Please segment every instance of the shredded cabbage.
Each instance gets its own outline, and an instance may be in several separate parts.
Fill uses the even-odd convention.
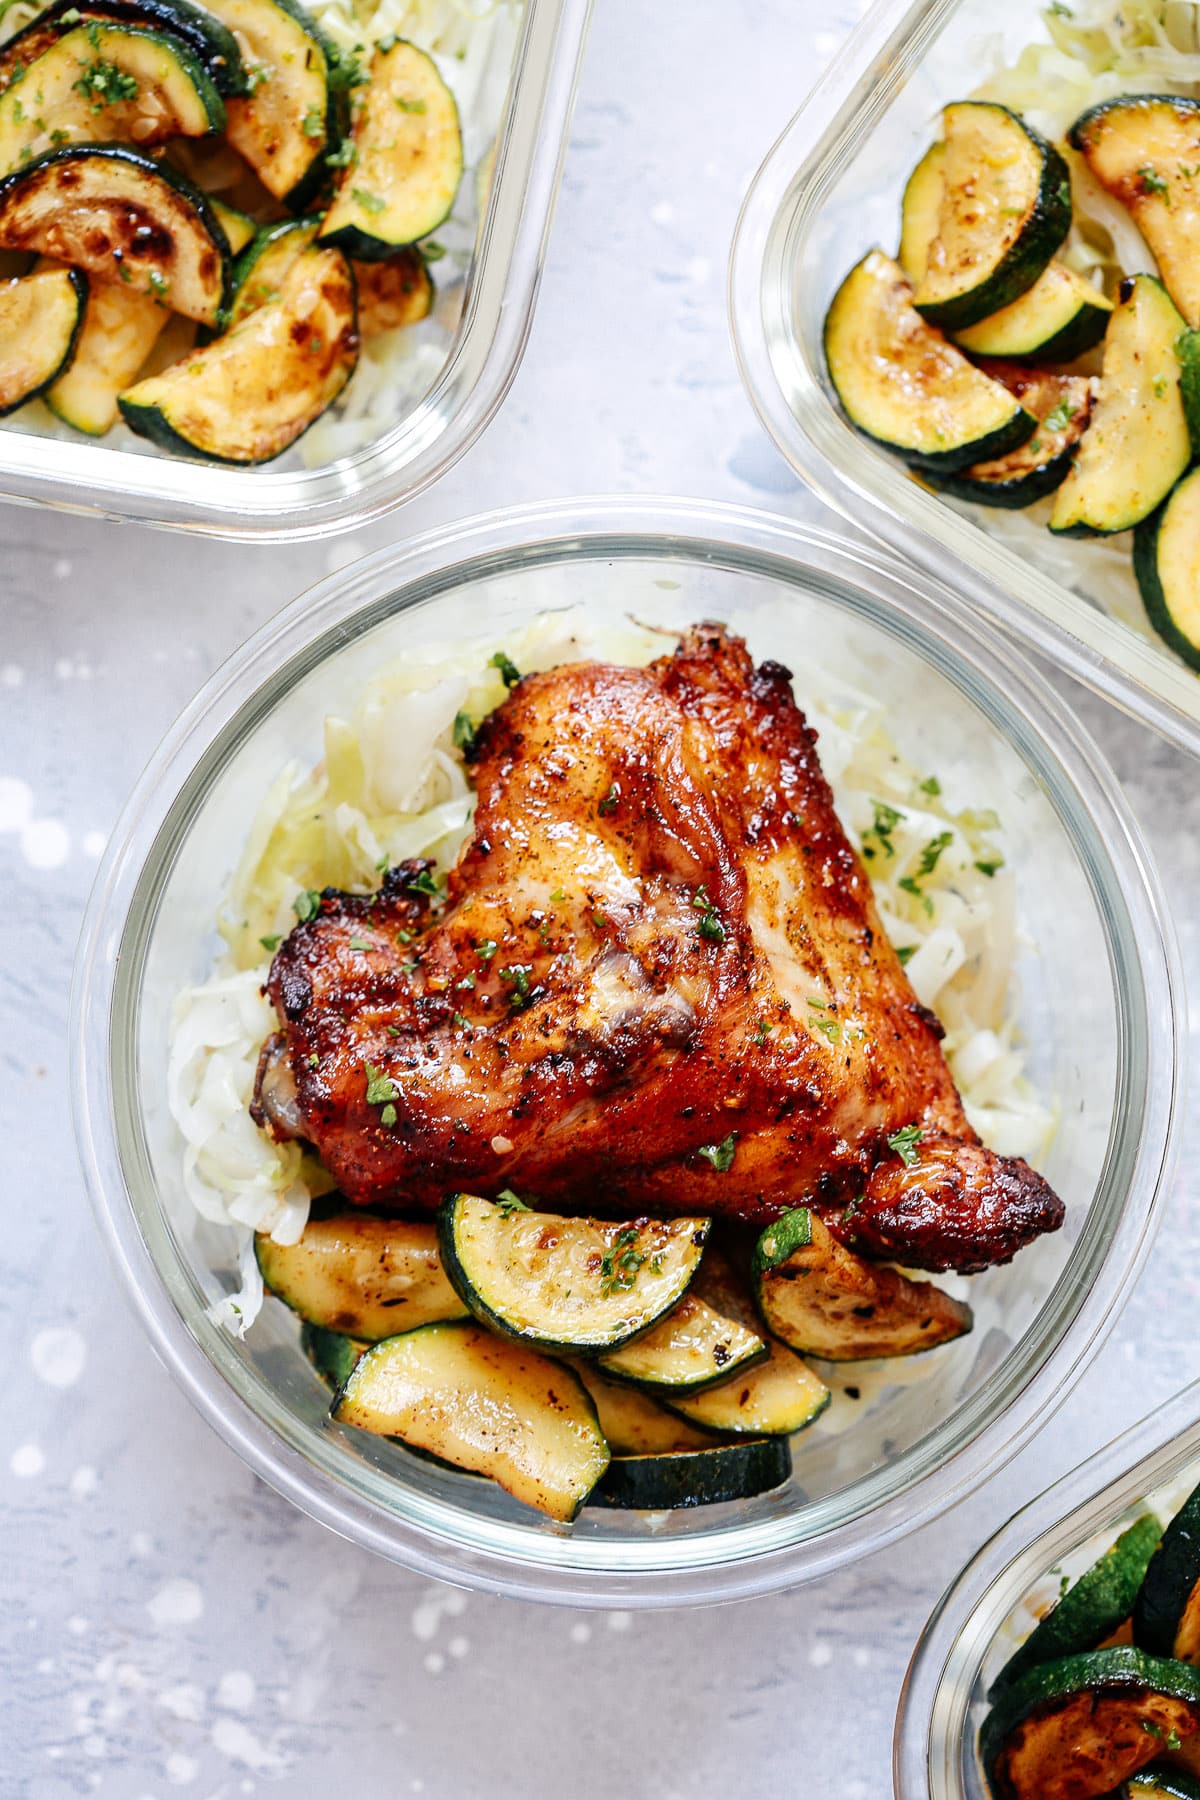
[[[255,1229],[292,1243],[304,1228],[310,1200],[333,1186],[312,1153],[274,1143],[255,1127],[248,1114],[259,1051],[277,1022],[263,992],[273,946],[295,923],[297,897],[328,885],[373,892],[381,869],[409,856],[431,855],[444,870],[452,864],[469,831],[473,798],[454,726],[473,727],[504,698],[505,685],[494,655],[503,650],[524,673],[591,656],[642,666],[669,646],[674,636],[631,622],[605,627],[578,608],[542,615],[520,632],[408,653],[378,672],[365,686],[350,717],[324,720],[324,759],[310,770],[293,763],[280,771],[263,798],[219,913],[225,951],[211,978],[178,997],[168,1073],[170,1109],[183,1137],[185,1190],[203,1218],[229,1224],[237,1234],[241,1286],[217,1306],[214,1316],[243,1333],[261,1306],[262,1284],[249,1246]],[[822,761],[844,824],[865,858],[883,920],[920,1001],[937,1011],[947,1031],[944,1047],[972,1124],[998,1152],[1039,1160],[1048,1146],[1055,1119],[1027,1082],[1016,1020],[1015,962],[1021,948],[1013,874],[1004,865],[1004,830],[994,812],[950,812],[936,780],[905,763],[890,738],[882,702],[809,665],[796,694],[820,734]]]

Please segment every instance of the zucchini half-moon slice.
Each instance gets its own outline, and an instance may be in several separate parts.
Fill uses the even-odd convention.
[[[249,215],[210,196],[210,204],[225,234],[231,253],[236,257],[251,241],[256,235],[258,228],[255,222]]]
[[[980,1755],[997,1800],[1043,1800],[1047,1793],[1107,1795],[1161,1754],[1162,1747],[1171,1737],[1181,1741],[1194,1737],[1200,1724],[1200,1674],[1189,1666],[1121,1646],[1068,1657],[1035,1667],[1003,1694],[981,1728]]]
[[[297,1243],[284,1246],[261,1234],[256,1237],[256,1257],[266,1288],[312,1325],[365,1341],[375,1341],[428,1323],[467,1318],[469,1312],[444,1275],[438,1251],[436,1230],[432,1222],[385,1219],[345,1211],[323,1219],[310,1219]]]
[[[610,1456],[589,1393],[571,1369],[473,1324],[433,1324],[377,1343],[363,1355],[334,1399],[331,1412],[334,1419],[378,1435],[392,1437],[462,1469],[488,1475],[514,1497],[563,1522],[573,1520],[609,1464]]]
[[[62,421],[90,435],[104,435],[118,419],[117,395],[138,375],[171,316],[160,302],[119,282],[95,282],[90,285],[83,321],[73,356],[45,393],[45,402]]]
[[[227,333],[191,353],[185,360],[123,392],[118,402],[123,416],[132,429],[164,448],[221,462],[251,464],[268,461],[292,445],[331,405],[352,375],[358,356],[353,277],[341,252],[313,248],[304,252],[283,277],[278,299],[262,305]]]
[[[901,234],[897,260],[914,287],[923,279],[930,244],[936,236],[944,187],[945,141],[940,139],[928,149],[912,171],[905,188],[901,205]]]
[[[230,311],[230,326],[234,326],[262,305],[278,299],[284,277],[299,258],[313,243],[320,225],[320,218],[289,219],[269,225],[258,231],[239,256],[233,271],[233,299]]]
[[[1003,383],[1038,422],[1034,435],[1004,457],[977,464],[949,477],[930,477],[940,490],[979,504],[1005,509],[1024,508],[1054,491],[1066,478],[1091,415],[1096,385],[1091,378],[1059,375],[1035,367],[989,360],[982,365],[987,373]]]
[[[1105,335],[1114,305],[1089,282],[1060,262],[1052,261],[1031,288],[1008,306],[954,335],[957,343],[973,355],[1016,358],[1026,361],[1071,362],[1095,346]]]
[[[610,1375],[665,1394],[696,1391],[767,1359],[769,1349],[763,1338],[744,1324],[723,1315],[689,1292],[667,1315],[636,1340],[600,1357],[601,1367]]]
[[[143,29],[95,21],[65,33],[37,59],[25,76],[11,84],[0,98],[0,176],[65,143],[130,142],[145,150],[175,137],[202,137],[224,128],[224,105],[208,74],[180,39]]]
[[[337,51],[310,15],[292,0],[206,0],[210,11],[237,36],[245,51],[247,92],[228,104],[226,136],[270,192],[294,211],[304,207],[329,176],[328,158],[340,144],[346,109]]]
[[[364,261],[382,260],[427,235],[445,220],[453,205],[463,170],[462,138],[456,102],[430,57],[405,40],[398,40],[388,49],[375,52],[367,85],[356,90],[352,100],[354,161],[346,168],[322,229],[321,242],[336,244],[352,257]]]
[[[988,1693],[993,1702],[1035,1666],[1097,1648],[1130,1616],[1148,1567],[1162,1536],[1161,1522],[1148,1512],[1127,1528],[1107,1551],[1072,1584],[1000,1671]]]
[[[58,149],[0,181],[0,247],[35,251],[80,268],[99,281],[122,279],[136,292],[153,295],[171,310],[202,323],[215,324],[226,303],[230,263],[227,241],[205,195],[169,166],[121,145],[82,145]]]
[[[825,320],[824,345],[829,374],[846,414],[854,427],[912,463],[946,473],[1008,453],[1032,435],[1036,422],[1005,387],[986,376],[917,313],[912,303],[913,290],[899,265],[874,249],[849,273],[834,298]]]
[[[1181,1770],[1164,1764],[1155,1763],[1146,1767],[1130,1778],[1127,1785],[1128,1800],[1200,1800],[1200,1781]]]
[[[550,1215],[462,1194],[448,1200],[439,1213],[438,1230],[443,1264],[451,1282],[476,1317],[511,1338],[545,1348],[577,1354],[613,1350],[650,1328],[680,1301],[697,1270],[711,1221],[705,1218],[642,1219],[624,1222]]]
[[[1151,94],[1119,97],[1088,109],[1072,126],[1068,140],[1082,155],[1099,183],[1128,210],[1153,254],[1164,284],[1189,325],[1200,325],[1200,100]]]
[[[776,1437],[743,1441],[690,1452],[614,1456],[591,1497],[591,1504],[629,1510],[670,1510],[744,1500],[776,1488],[788,1480],[792,1472],[791,1452],[786,1439]]]
[[[72,269],[55,269],[32,273],[0,286],[0,416],[7,415],[44,391],[68,365],[74,354],[84,315],[88,291],[87,277]]]
[[[1138,1646],[1154,1655],[1176,1658],[1191,1664],[1200,1663],[1200,1488],[1191,1493],[1161,1535],[1161,1541],[1147,1566],[1133,1609],[1133,1634]],[[1197,472],[1188,478],[1193,486]]]
[[[1134,529],[1133,566],[1149,621],[1157,633],[1190,667],[1200,672],[1200,469],[1193,469],[1173,490],[1164,503]]]
[[[1070,175],[1062,155],[1008,108],[990,102],[967,101],[950,104],[942,113],[946,148],[937,234],[930,244],[914,303],[925,318],[949,331],[961,330],[1010,304],[1035,284],[1066,236],[1071,222]]]
[[[796,1208],[784,1214],[762,1232],[755,1249],[753,1267],[759,1305],[769,1330],[795,1351],[835,1362],[909,1355],[931,1349],[968,1333],[974,1324],[970,1307],[948,1296],[930,1282],[913,1282],[893,1269],[867,1263],[838,1243],[819,1218],[807,1208]]]
[[[358,1360],[369,1346],[364,1341],[306,1322],[301,1327],[301,1346],[314,1368],[328,1386],[335,1390],[340,1389],[349,1377]]]
[[[1097,400],[1068,476],[1056,493],[1049,529],[1067,535],[1106,534],[1128,529],[1149,515],[1171,491],[1191,461],[1191,441],[1181,393],[1181,375],[1176,346],[1185,324],[1164,287],[1155,277],[1142,274],[1126,281],[1108,329]]]
[[[99,4],[76,5],[73,0],[55,0],[0,48],[0,93],[70,29],[95,21],[140,26],[157,33],[167,33],[186,46],[205,70],[220,94],[231,95],[244,91],[245,76],[236,39],[211,13],[191,4],[191,0],[104,0]]]
[[[577,1358],[571,1365],[590,1394],[595,1405],[601,1430],[614,1455],[647,1456],[710,1448],[722,1441],[718,1436],[688,1423],[659,1404],[649,1395],[628,1384],[609,1380],[595,1362]]]

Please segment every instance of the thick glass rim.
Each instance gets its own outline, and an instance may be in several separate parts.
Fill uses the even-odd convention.
[[[964,620],[953,594],[875,550],[751,509],[690,500],[607,498],[551,502],[469,519],[376,554],[326,579],[264,626],[221,667],[168,733],[132,794],[99,869],[78,953],[72,999],[72,1089],[79,1149],[97,1221],[124,1285],[160,1356],[198,1409],[254,1470],[308,1513],[348,1537],[410,1567],[510,1594],[577,1604],[655,1605],[745,1596],[808,1580],[903,1534],[963,1497],[1047,1419],[1108,1331],[1147,1253],[1170,1163],[1181,1072],[1180,976],[1174,938],[1156,876],[1124,799],[1092,740],[1037,673],[984,624]],[[786,585],[815,572],[837,579],[847,605],[945,674],[993,723],[1040,783],[1080,859],[1106,935],[1118,1017],[1117,1095],[1106,1157],[1087,1221],[1031,1335],[968,1400],[903,1457],[857,1482],[852,1511],[844,1493],[753,1525],[675,1540],[620,1542],[533,1535],[427,1500],[398,1516],[395,1479],[363,1465],[336,1466],[252,1371],[248,1373],[201,1309],[181,1301],[182,1287],[149,1240],[155,1209],[124,1069],[137,1010],[140,967],[165,869],[219,768],[283,692],[374,621],[484,573],[585,559],[611,560],[669,558],[769,575]]]
[[[791,468],[839,513],[962,594],[978,609],[1098,693],[1194,753],[1200,754],[1200,685],[1176,657],[1036,568],[912,480],[899,462],[854,431],[835,408],[818,374],[794,346],[792,269],[807,228],[822,203],[963,0],[876,0],[771,148],[750,184],[735,227],[727,273],[727,305],[735,358],[748,397],[765,429]]]
[[[1075,1467],[1023,1507],[978,1550],[940,1598],[915,1647],[900,1694],[893,1743],[893,1783],[896,1800],[967,1800],[959,1772],[963,1731],[967,1729],[971,1691],[996,1629],[1031,1586],[1077,1543],[1108,1524],[1155,1487],[1169,1480],[1200,1453],[1200,1380],[1186,1387]]]
[[[468,277],[462,316],[444,365],[427,394],[387,433],[356,452],[316,469],[289,471],[221,467],[170,456],[127,453],[92,443],[14,432],[0,433],[0,500],[190,531],[237,541],[295,541],[327,537],[362,526],[414,498],[441,477],[479,437],[502,403],[518,370],[529,334],[555,210],[592,0],[527,0],[500,128],[490,195]]]

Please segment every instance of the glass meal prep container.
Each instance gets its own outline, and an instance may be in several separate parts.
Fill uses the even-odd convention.
[[[1200,680],[1149,629],[1131,570],[1127,598],[1105,610],[1089,592],[1092,544],[1058,540],[1030,520],[1016,538],[1011,521],[1022,517],[940,497],[911,478],[900,461],[856,432],[842,414],[826,372],[821,338],[828,304],[851,266],[874,245],[895,254],[904,181],[935,135],[941,106],[970,93],[995,67],[1012,62],[1027,43],[1046,40],[1042,0],[1017,0],[1001,9],[981,0],[878,0],[763,162],[744,202],[732,252],[729,291],[732,330],[742,377],[762,421],[791,466],[833,507],[954,587],[968,605],[980,606],[1028,646],[1043,652],[1079,679],[1193,751],[1200,751]],[[1154,82],[1123,84],[1145,92]]]
[[[992,1800],[977,1752],[978,1730],[988,1711],[985,1692],[1033,1623],[1025,1597],[1039,1597],[1042,1604],[1057,1597],[1061,1576],[1074,1581],[1102,1555],[1142,1510],[1154,1510],[1165,1525],[1200,1480],[1200,1382],[1195,1382],[1052,1485],[1023,1509],[977,1552],[940,1601],[918,1642],[904,1683],[896,1725],[893,1763],[895,1800]]]
[[[430,318],[403,331],[405,353],[380,389],[365,397],[366,426],[355,428],[364,406],[363,382],[376,374],[360,366],[345,395],[315,429],[277,460],[258,467],[221,467],[160,451],[119,423],[104,439],[88,440],[34,401],[0,424],[0,499],[238,539],[290,540],[325,536],[354,528],[409,500],[441,476],[470,447],[499,407],[519,366],[530,327],[556,200],[591,0],[500,0],[495,7],[480,6],[473,28],[487,35],[460,80],[450,73],[462,121],[466,164],[452,216],[436,235],[447,254],[432,266],[437,298]],[[323,428],[351,411],[347,427]]]
[[[1170,924],[1127,806],[1092,742],[1040,678],[986,624],[956,616],[954,596],[879,552],[740,507],[626,498],[549,503],[462,522],[344,568],[269,622],[216,674],[165,737],[115,830],[95,890],[75,972],[72,1081],[82,1159],[102,1232],[156,1350],[205,1417],[265,1480],[340,1533],[406,1565],[507,1593],[579,1604],[675,1604],[763,1592],[813,1577],[900,1535],[966,1493],[1046,1420],[1111,1326],[1147,1250],[1172,1161],[1179,1079],[1179,982]],[[677,625],[732,616],[758,656],[778,656],[883,699],[898,747],[918,767],[941,770],[966,805],[993,804],[1004,823],[1026,946],[1017,961],[1029,1077],[1060,1109],[1044,1172],[1068,1200],[1066,1226],[972,1283],[975,1332],[929,1357],[878,1366],[858,1400],[848,1394],[795,1443],[793,1479],[754,1499],[660,1514],[585,1508],[569,1532],[481,1483],[329,1421],[329,1397],[303,1355],[294,1318],[271,1303],[242,1340],[215,1324],[209,1309],[237,1284],[228,1232],[201,1222],[185,1193],[182,1145],[166,1102],[167,1047],[176,995],[212,969],[215,912],[265,788],[288,760],[311,766],[325,714],[351,708],[366,679],[397,653],[514,635],[538,615],[575,605],[591,619]]]

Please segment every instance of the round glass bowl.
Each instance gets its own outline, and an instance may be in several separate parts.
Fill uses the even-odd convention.
[[[896,1800],[992,1800],[975,1748],[986,1711],[986,1690],[1034,1622],[1023,1606],[1027,1595],[1040,1589],[1042,1602],[1057,1597],[1060,1575],[1074,1580],[1112,1545],[1118,1535],[1147,1505],[1166,1523],[1200,1479],[1200,1385],[1197,1381],[1058,1481],[1023,1509],[977,1553],[939,1602],[913,1654],[901,1698],[894,1741],[894,1789]]]
[[[1178,971],[1157,882],[1115,782],[1063,700],[947,591],[877,553],[767,515],[705,503],[619,499],[559,502],[465,522],[372,557],[329,578],[260,631],[214,676],[159,748],[116,828],[92,898],[75,976],[73,1047],[78,1139],[100,1225],[155,1347],[204,1416],[265,1480],[342,1534],[418,1569],[510,1593],[573,1603],[665,1604],[748,1595],[810,1578],[895,1537],[958,1499],[1044,1422],[1110,1326],[1145,1254],[1168,1167],[1178,1083]],[[211,1323],[208,1306],[231,1286],[228,1245],[195,1217],[182,1188],[182,1152],[165,1103],[167,1043],[174,996],[211,970],[216,908],[265,788],[287,760],[318,761],[323,716],[348,709],[373,671],[398,651],[500,634],[567,605],[668,626],[704,618],[732,619],[756,654],[884,698],[894,741],[919,767],[938,771],[955,806],[995,807],[1004,822],[1023,935],[1021,1021],[1038,1090],[1057,1099],[1060,1122],[1045,1172],[1069,1204],[1066,1228],[973,1283],[976,1332],[917,1366],[902,1365],[856,1409],[846,1399],[796,1443],[792,1483],[754,1501],[655,1516],[587,1509],[570,1531],[537,1517],[495,1489],[328,1422],[328,1397],[300,1354],[294,1318],[270,1304],[243,1342]]]

